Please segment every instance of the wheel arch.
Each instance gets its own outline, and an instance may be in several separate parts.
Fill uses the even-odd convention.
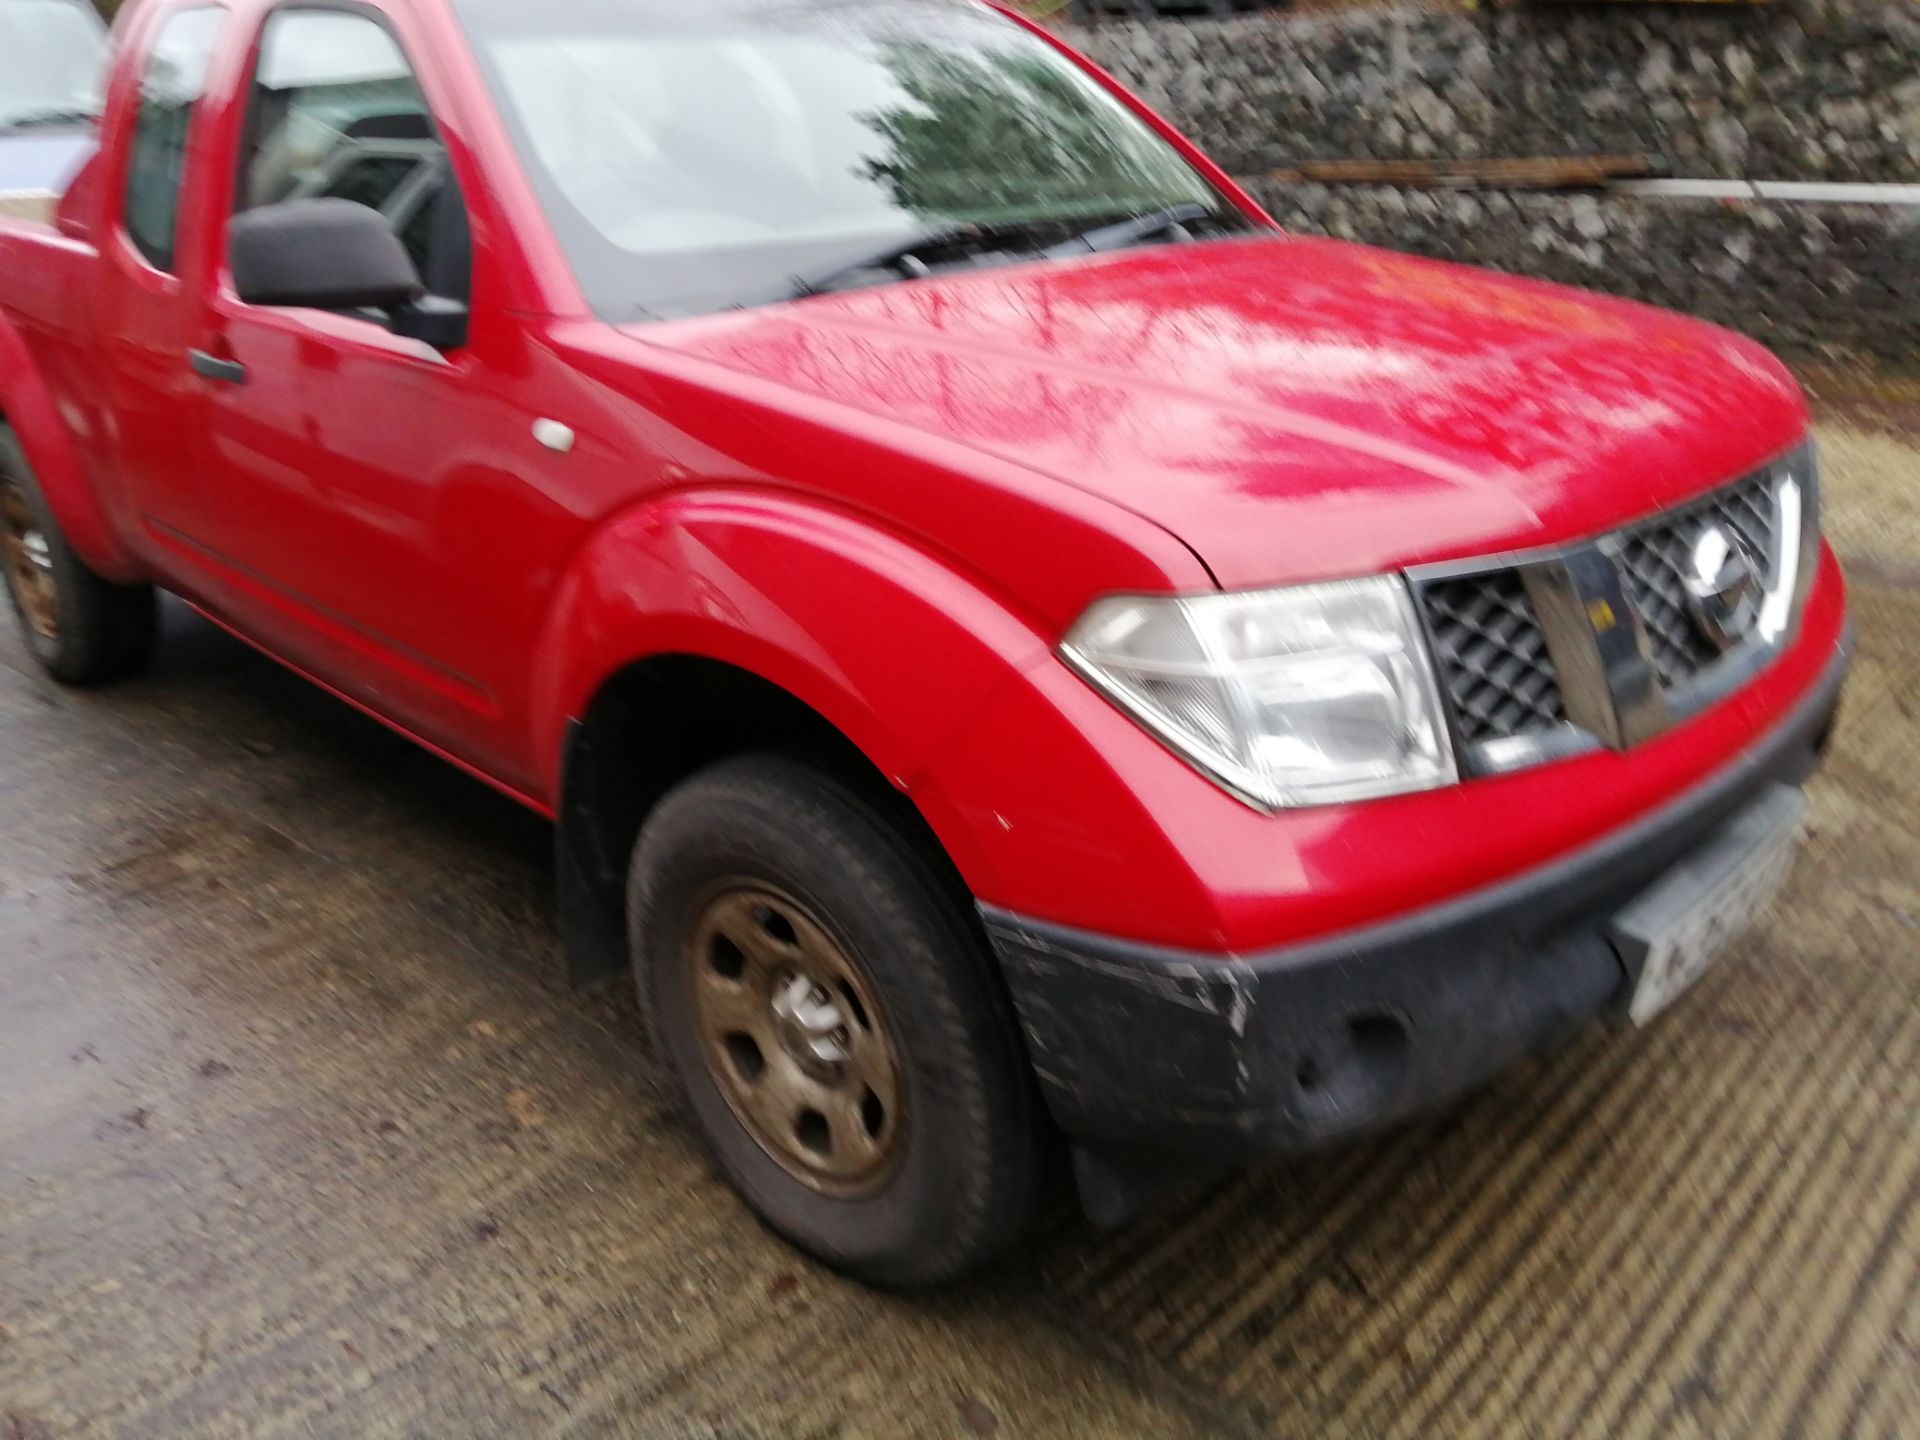
[[[64,538],[87,565],[106,579],[125,584],[147,578],[113,527],[88,480],[63,419],[18,330],[4,315],[0,315],[0,429],[12,433],[33,473],[33,479],[60,526]]]
[[[563,931],[573,980],[584,985],[621,972],[627,964],[625,909],[627,867],[645,821],[675,786],[715,764],[748,753],[780,753],[802,760],[837,779],[872,805],[972,915],[972,889],[952,851],[966,833],[958,818],[925,786],[909,791],[825,713],[788,689],[749,668],[699,653],[672,651],[637,659],[609,675],[580,714],[566,724],[555,824]]]
[[[633,842],[651,809],[678,781],[723,758],[757,749],[799,752],[871,796],[950,881],[973,894],[993,885],[984,850],[968,817],[925,778],[940,753],[1050,646],[1035,626],[969,576],[870,519],[778,493],[701,489],[666,495],[606,522],[568,568],[543,629],[531,700],[534,753],[552,766],[547,784],[557,818],[563,915],[575,978],[593,978],[624,962],[624,880]]]

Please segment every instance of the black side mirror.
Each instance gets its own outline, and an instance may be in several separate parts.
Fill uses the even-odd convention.
[[[336,197],[292,200],[253,209],[235,217],[229,226],[230,264],[237,293],[244,303],[262,306],[395,310],[412,305],[425,291],[414,264],[384,216],[369,207]]]

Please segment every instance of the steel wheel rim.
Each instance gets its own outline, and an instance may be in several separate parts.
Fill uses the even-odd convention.
[[[794,899],[765,886],[737,880],[715,888],[699,906],[683,958],[701,1050],[710,1075],[737,1119],[767,1154],[792,1176],[819,1193],[843,1198],[869,1194],[881,1187],[899,1166],[906,1129],[905,1086],[894,1043],[871,986],[844,946]]]
[[[0,520],[5,524],[0,533],[9,584],[30,627],[44,639],[58,638],[58,600],[50,541],[34,516],[19,485],[0,478]]]

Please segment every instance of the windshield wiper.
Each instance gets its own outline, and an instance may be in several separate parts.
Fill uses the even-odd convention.
[[[26,111],[0,117],[0,132],[14,132],[32,129],[92,123],[99,118],[98,110],[76,107],[50,107],[45,109]]]
[[[1129,247],[1169,232],[1186,241],[1193,237],[1186,227],[1203,221],[1229,229],[1239,217],[1202,203],[1186,203],[1073,233],[1072,223],[1051,218],[997,224],[953,222],[935,223],[850,262],[837,263],[818,272],[792,276],[787,298],[801,299],[855,287],[850,283],[869,272],[890,271],[894,279],[921,279],[935,272],[921,255],[969,245],[976,250],[1038,244],[1037,232],[1059,233],[1066,227],[1071,239],[1030,252],[1035,258],[1057,259]]]
[[[949,249],[959,244],[984,238],[985,232],[980,225],[950,222],[929,226],[850,262],[841,262],[811,274],[794,275],[790,295],[796,299],[831,293],[853,278],[870,271],[893,270],[902,278],[924,278],[932,269],[918,257],[921,251]]]
[[[1196,202],[1167,207],[1122,221],[1090,229],[1044,251],[1045,258],[1056,259],[1127,248],[1163,234],[1176,233],[1182,239],[1193,238],[1186,227],[1199,221],[1224,219],[1221,213],[1209,205]]]

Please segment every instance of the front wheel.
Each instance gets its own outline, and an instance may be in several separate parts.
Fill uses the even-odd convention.
[[[158,604],[152,587],[115,585],[92,571],[67,544],[46,504],[15,436],[0,428],[0,567],[26,643],[40,665],[56,680],[72,685],[99,684],[123,678],[144,667],[156,646],[158,629]]]
[[[819,770],[777,757],[750,757],[703,772],[666,797],[644,829],[631,872],[630,909],[634,963],[658,1051],[676,1078],[692,1118],[726,1176],[773,1230],[837,1269],[885,1286],[923,1286],[950,1280],[985,1263],[1021,1237],[1037,1208],[1045,1140],[1018,1032],[964,904],[876,807]]]

